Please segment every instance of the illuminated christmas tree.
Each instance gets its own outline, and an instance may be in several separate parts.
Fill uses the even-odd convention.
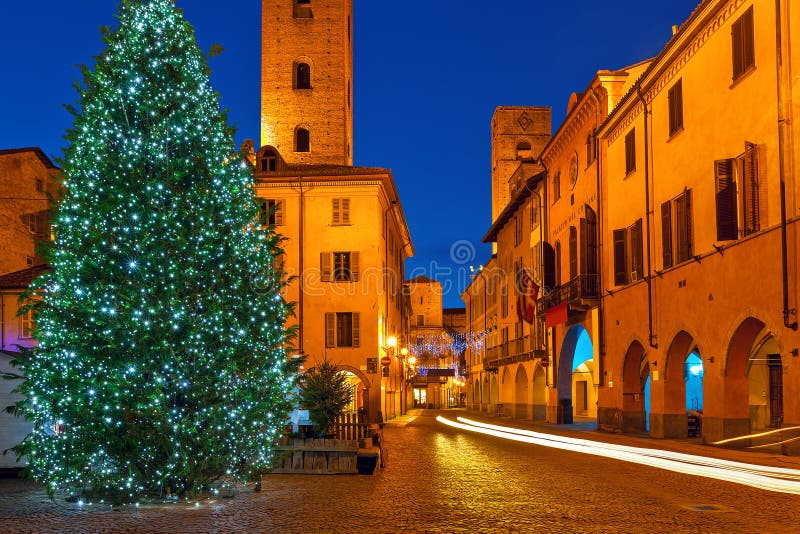
[[[104,30],[105,49],[93,69],[86,69],[63,163],[64,191],[54,218],[55,241],[49,255],[52,271],[34,284],[33,293],[41,297],[36,322],[39,347],[21,366],[26,379],[20,390],[28,398],[18,408],[35,426],[33,433],[15,450],[28,456],[31,474],[51,491],[61,487],[131,501],[144,494],[193,493],[222,476],[251,480],[269,467],[274,441],[284,426],[297,373],[284,354],[285,318],[290,309],[280,296],[285,276],[273,260],[280,251],[280,236],[259,224],[251,168],[235,155],[232,131],[210,84],[206,58],[196,44],[192,28],[170,0],[123,0],[116,31]]]

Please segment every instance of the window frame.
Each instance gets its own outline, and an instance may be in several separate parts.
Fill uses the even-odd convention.
[[[351,225],[350,209],[351,203],[349,197],[337,197],[332,199],[332,215],[331,224],[335,226]]]
[[[325,344],[327,348],[358,348],[360,345],[360,312],[325,312]]]
[[[636,171],[636,138],[635,133],[636,129],[632,128],[625,136],[625,176],[627,177]]]
[[[304,61],[299,61],[295,63],[294,70],[294,89],[299,90],[310,90],[313,88],[311,82],[311,68],[310,64]],[[302,72],[304,67],[306,72]]]
[[[295,140],[294,153],[310,153],[310,130],[302,126],[298,126],[295,130]]]
[[[669,127],[669,136],[671,137],[683,130],[684,124],[682,90],[682,78],[680,78],[669,88],[668,93]]]
[[[754,31],[753,6],[750,6],[741,16],[732,23],[731,30],[732,72],[732,81],[736,82],[755,68],[755,54]]]
[[[34,323],[33,310],[29,308],[26,312],[19,315],[18,339],[29,339],[33,338],[33,331]]]

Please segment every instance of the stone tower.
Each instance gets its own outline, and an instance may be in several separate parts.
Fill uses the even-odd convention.
[[[538,158],[551,136],[551,109],[547,107],[515,106],[498,106],[495,111],[492,122],[492,224],[510,201],[510,191],[509,180],[522,162],[532,162]]]
[[[352,31],[353,0],[262,0],[261,145],[275,147],[287,164],[325,164],[352,165],[352,74],[353,66]]]

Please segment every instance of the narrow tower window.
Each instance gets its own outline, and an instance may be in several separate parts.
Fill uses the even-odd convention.
[[[295,152],[310,152],[310,132],[306,129],[301,127],[297,127],[295,135]]]
[[[310,66],[306,63],[296,63],[295,82],[295,89],[311,89],[311,73]]]

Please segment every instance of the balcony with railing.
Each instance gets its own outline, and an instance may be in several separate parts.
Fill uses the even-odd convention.
[[[599,275],[595,274],[584,274],[576,277],[568,282],[557,287],[537,300],[537,313],[542,314],[549,309],[566,302],[573,308],[578,309],[588,309],[598,306],[600,294],[599,281]]]
[[[486,353],[486,358],[483,365],[485,370],[490,371],[495,371],[501,366],[519,362],[528,361],[545,355],[544,338],[540,333],[538,328],[534,328],[533,336],[525,336],[511,340],[503,344],[488,349]]]

